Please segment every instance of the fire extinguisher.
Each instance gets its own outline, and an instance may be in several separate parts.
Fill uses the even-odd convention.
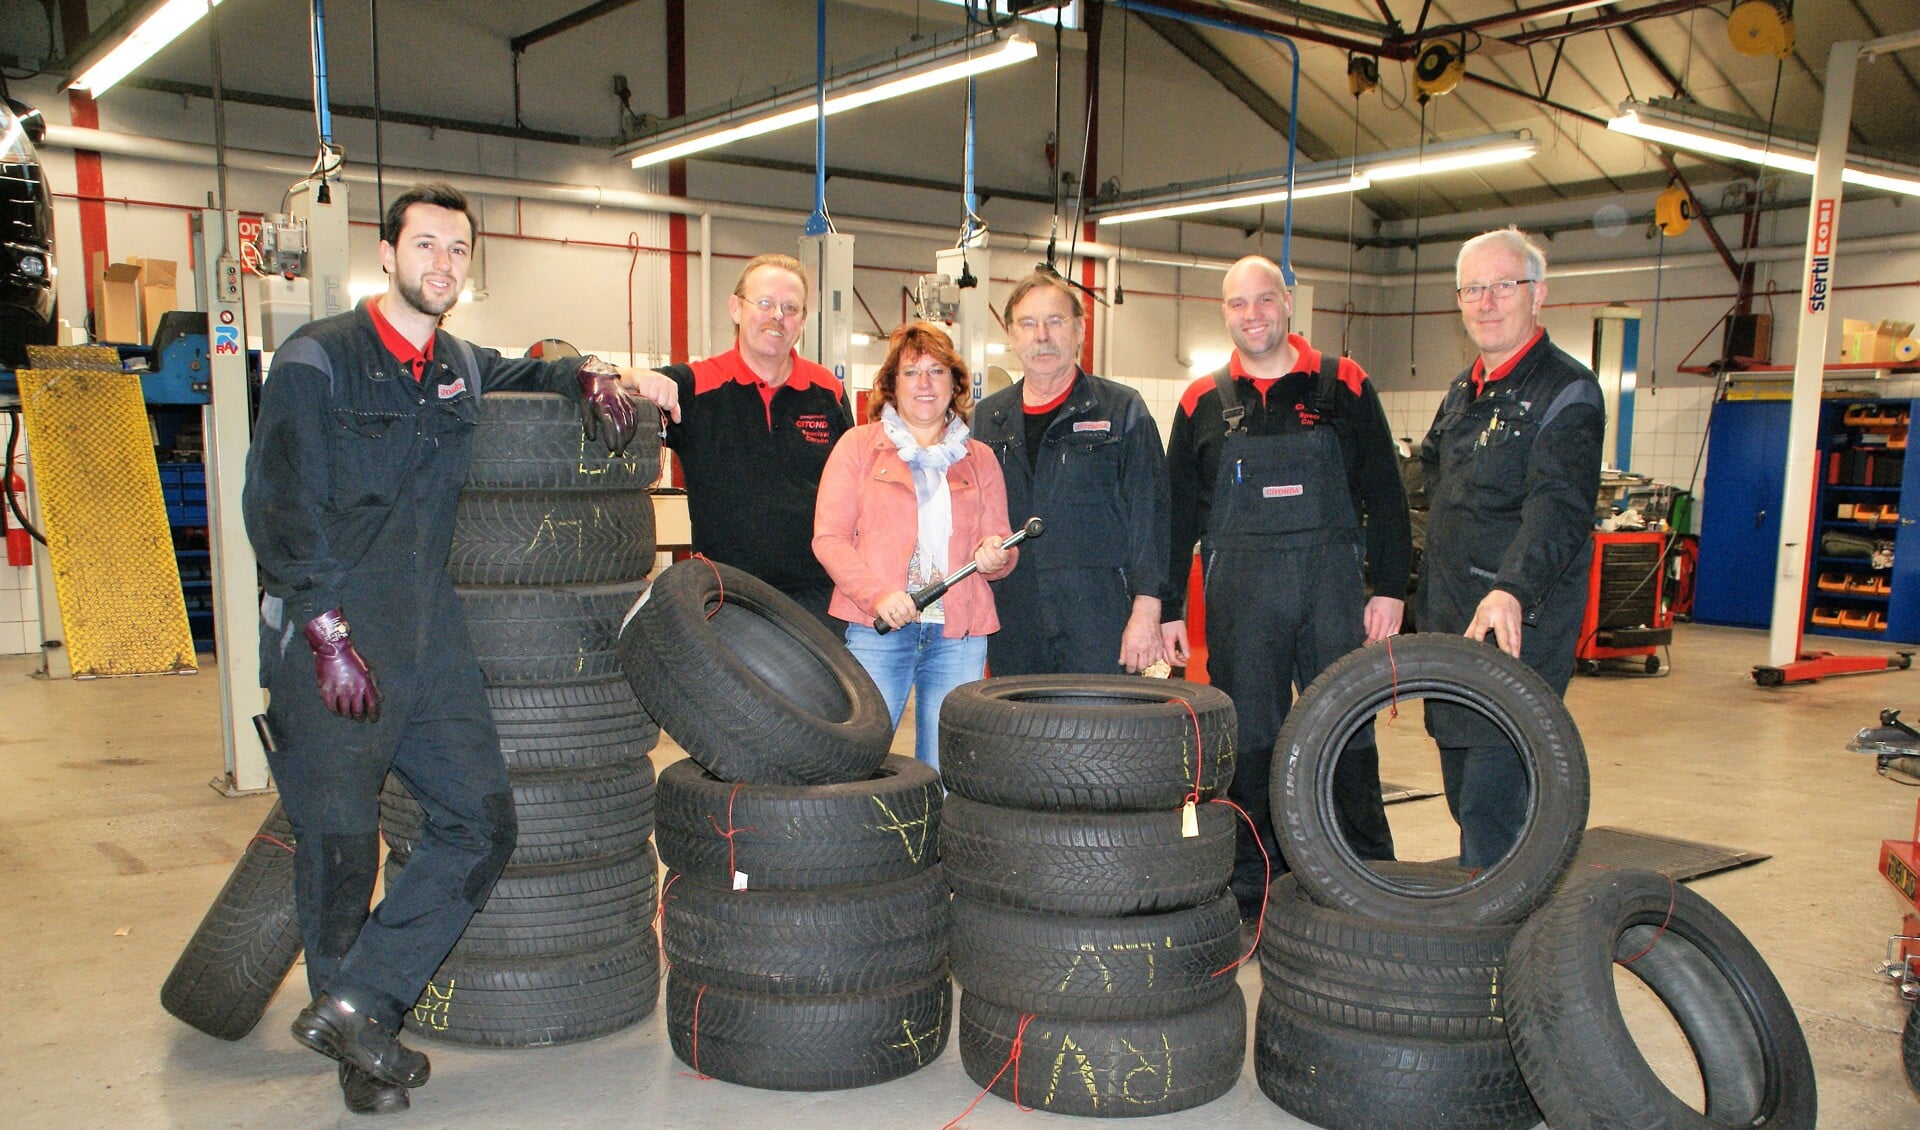
[[[24,526],[12,523],[8,519],[12,506],[25,496],[26,487],[23,479],[18,473],[9,471],[6,485],[7,505],[0,507],[0,528],[5,534],[7,565],[17,567],[30,567],[33,563],[31,534]]]

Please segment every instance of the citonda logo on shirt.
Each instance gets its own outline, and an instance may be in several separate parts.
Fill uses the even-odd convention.
[[[1305,488],[1299,484],[1289,484],[1287,485],[1273,485],[1262,488],[1262,498],[1286,498],[1302,496]]]

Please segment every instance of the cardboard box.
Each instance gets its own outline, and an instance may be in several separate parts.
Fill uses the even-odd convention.
[[[1843,318],[1840,360],[1845,363],[1864,364],[1891,364],[1897,361],[1896,348],[1902,340],[1912,335],[1915,324],[1890,321],[1874,322]]]
[[[94,265],[95,289],[94,331],[96,339],[103,342],[140,344],[144,342],[140,309],[140,290],[141,266],[135,263],[104,263],[104,256],[96,254]]]
[[[177,262],[170,260],[129,257],[128,262],[140,268],[141,319],[142,333],[137,340],[142,344],[150,343],[155,339],[161,318],[164,314],[177,308]]]

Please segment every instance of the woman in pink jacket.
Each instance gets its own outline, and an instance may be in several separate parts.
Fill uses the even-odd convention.
[[[926,322],[913,322],[897,328],[872,390],[868,423],[845,433],[831,453],[819,484],[812,550],[835,583],[828,612],[847,623],[846,644],[878,684],[898,726],[910,689],[917,694],[916,757],[938,766],[938,711],[951,688],[983,677],[987,635],[1000,628],[988,582],[1010,573],[1018,553],[1000,546],[1010,534],[1004,480],[988,447],[969,438],[970,376],[945,332]],[[980,571],[962,580],[938,600],[917,613],[911,595],[971,561],[978,562]],[[877,618],[894,629],[883,636],[871,626]]]

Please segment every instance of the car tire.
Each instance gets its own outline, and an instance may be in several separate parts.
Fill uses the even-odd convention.
[[[1121,1021],[1069,1020],[1023,1013],[994,1003],[974,992],[962,993],[958,1035],[964,1071],[975,1082],[1016,1105],[1060,1114],[1097,1117],[1153,1116],[1197,1107],[1222,1096],[1239,1080],[1245,1062],[1247,1007],[1236,982],[1225,995],[1196,1010],[1163,1017]]]
[[[1196,808],[1197,835],[1184,836],[1180,811],[1141,813],[1045,813],[984,804],[955,795],[947,797],[940,828],[940,854],[955,893],[986,903],[1030,910],[1089,916],[1118,916],[1169,912],[1206,903],[1227,890],[1233,859],[1236,816],[1227,805],[1208,803]]]
[[[697,882],[726,890],[740,883],[753,890],[807,890],[895,880],[923,872],[937,861],[944,799],[936,772],[913,758],[888,756],[866,780],[827,785],[749,785],[723,782],[692,760],[674,762],[661,772],[658,793],[658,842],[663,862]]]
[[[817,785],[867,780],[887,757],[892,739],[891,715],[877,686],[840,640],[800,605],[762,581],[727,565],[696,559],[673,564],[656,578],[647,598],[636,606],[619,637],[620,662],[637,698],[691,756],[720,780],[753,784]]]
[[[303,948],[294,887],[294,833],[280,803],[276,801],[163,983],[159,999],[166,1011],[196,1029],[223,1040],[240,1040],[254,1028]]]
[[[1521,922],[1543,903],[1569,867],[1587,820],[1589,796],[1588,768],[1579,733],[1561,698],[1533,670],[1494,647],[1459,636],[1424,634],[1393,638],[1358,649],[1329,666],[1296,700],[1277,739],[1271,789],[1272,818],[1283,855],[1309,896],[1323,905],[1382,920],[1466,926]],[[1472,708],[1493,719],[1515,743],[1532,783],[1528,818],[1517,842],[1503,859],[1445,890],[1399,884],[1356,854],[1341,831],[1333,790],[1338,756],[1357,729],[1395,702],[1415,698],[1438,698]]]
[[[1235,718],[1231,700],[1217,688],[1178,681],[1146,680],[1130,676],[1046,675],[992,678],[956,687],[943,701],[940,713],[940,764],[948,789],[981,803],[1046,812],[1175,811],[1192,794],[1202,801],[1223,793],[1233,777]]]
[[[1786,995],[1758,951],[1723,914],[1694,892],[1663,875],[1589,866],[1574,873],[1546,906],[1520,929],[1511,947],[1506,976],[1508,1028],[1517,1058],[1543,1114],[1555,1130],[1610,1127],[1698,1128],[1747,1126],[1786,1130],[1815,1127],[1817,1116],[1816,1080],[1805,1037]],[[1705,1090],[1706,1112],[1697,1112],[1668,1089],[1642,1055],[1621,1011],[1614,980],[1617,965],[1636,975],[1661,999],[1688,1043]]]

